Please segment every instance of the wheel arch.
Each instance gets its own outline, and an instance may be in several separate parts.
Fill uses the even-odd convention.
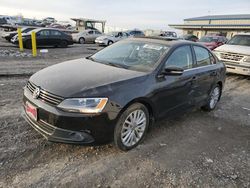
[[[152,125],[155,120],[155,111],[154,107],[152,103],[149,99],[142,97],[138,98],[132,100],[125,105],[119,113],[118,115],[118,119],[119,119],[122,113],[130,106],[135,103],[140,103],[144,105],[148,110],[150,118],[150,125]]]
[[[218,81],[217,84],[218,85],[220,86],[220,93],[219,100],[221,97],[222,93],[223,85],[222,81]]]

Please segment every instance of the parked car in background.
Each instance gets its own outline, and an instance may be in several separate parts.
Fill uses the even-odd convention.
[[[125,32],[128,33],[129,36],[137,37],[141,37],[145,36],[144,32],[139,30],[129,30]]]
[[[104,34],[97,30],[89,29],[82,31],[78,33],[74,33],[73,32],[72,37],[74,41],[74,42],[82,44],[87,43],[94,43],[97,37],[99,37],[103,35],[104,35]]]
[[[215,49],[214,52],[220,60],[224,62],[225,63],[227,68],[227,72],[235,73],[250,76],[250,33],[243,33],[241,34],[237,34],[225,44]]]
[[[177,33],[172,31],[165,31],[161,32],[159,36],[164,37],[173,38],[177,38]]]
[[[66,47],[73,44],[73,40],[71,35],[65,33],[59,30],[48,28],[41,28],[33,30],[36,34],[37,47],[53,46],[56,47]],[[23,43],[24,47],[29,49],[32,47],[31,42],[31,32],[29,32],[27,33],[22,35]],[[17,35],[14,39],[14,36],[11,40],[12,43],[17,44],[18,44],[18,39]]]
[[[200,39],[196,36],[191,34],[187,34],[182,36],[181,35],[180,39],[185,40],[196,42]]]
[[[221,96],[225,80],[225,67],[223,63],[218,61],[210,50],[197,43],[193,43],[186,41],[169,41],[168,40],[145,38],[131,38],[120,41],[88,57],[57,64],[42,70],[32,75],[24,89],[23,102],[27,122],[37,131],[50,141],[80,144],[101,144],[113,141],[118,148],[125,151],[133,148],[143,141],[150,125],[156,121],[165,117],[169,118],[180,115],[195,107],[200,107],[208,111],[214,110]]]
[[[12,31],[14,32],[6,32],[2,35],[2,39],[3,38],[10,42],[12,38],[13,37],[18,34],[17,31]],[[21,29],[21,33],[27,33],[35,29],[35,27],[26,27]]]
[[[103,45],[108,46],[116,42],[129,37],[129,34],[125,32],[112,32],[110,33],[109,33],[105,35],[101,36],[97,38],[96,37],[95,43],[100,44],[98,45]]]
[[[226,43],[227,42],[227,38],[223,36],[211,35],[208,35],[201,37],[199,41],[199,43],[203,44],[204,45],[211,50],[213,50],[218,47]]]
[[[44,25],[49,25],[54,23],[58,21],[55,20],[55,18],[49,17],[45,18],[42,20],[42,21]]]

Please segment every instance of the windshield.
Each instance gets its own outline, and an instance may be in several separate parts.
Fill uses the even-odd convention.
[[[250,35],[238,35],[234,36],[231,40],[229,40],[227,44],[233,45],[237,45],[250,46]]]
[[[168,49],[169,47],[165,46],[165,45],[153,43],[133,41],[121,41],[106,48],[98,52],[89,58],[91,59],[91,60],[105,64],[110,64],[108,65],[120,67],[127,69],[140,71],[147,72],[153,70],[153,69],[158,61],[162,56]]]
[[[217,42],[218,41],[218,37],[212,37],[214,36],[209,37],[205,36],[207,37],[203,37],[198,41],[203,42],[209,42],[207,43],[212,42]]]

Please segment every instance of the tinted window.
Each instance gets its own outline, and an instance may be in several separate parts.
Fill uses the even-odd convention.
[[[192,68],[193,64],[192,66],[193,59],[192,58],[191,48],[188,46],[184,46],[176,49],[170,56],[167,61],[165,65],[165,67],[179,67],[185,69],[187,69]]]
[[[38,33],[42,36],[49,36],[50,35],[50,31],[48,30],[43,30]]]
[[[211,64],[210,59],[211,54],[210,53],[208,50],[202,47],[196,46],[194,46],[195,55],[196,55],[197,66],[200,66],[198,67],[203,66],[209,65]]]
[[[101,32],[97,31],[94,32],[97,34],[101,34]]]
[[[93,34],[94,32],[93,31],[89,31],[88,34]]]
[[[62,34],[58,31],[52,30],[51,33],[51,35],[57,35],[58,36]]]

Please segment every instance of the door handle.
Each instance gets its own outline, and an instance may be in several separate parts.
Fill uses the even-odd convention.
[[[197,81],[197,77],[195,76],[193,76],[191,80],[191,84],[193,84]]]

